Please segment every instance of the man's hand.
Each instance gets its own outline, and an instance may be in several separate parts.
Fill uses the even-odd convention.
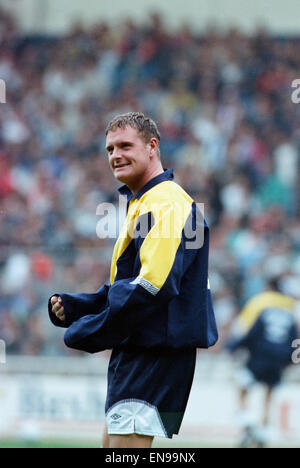
[[[64,309],[63,305],[62,304],[62,300],[60,296],[52,296],[51,300],[52,308],[52,312],[59,320],[63,321],[65,320]]]

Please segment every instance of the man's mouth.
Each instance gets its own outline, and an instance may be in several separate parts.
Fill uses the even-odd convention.
[[[130,165],[130,163],[125,163],[127,164],[122,164],[116,165],[115,164],[114,169],[125,167]]]

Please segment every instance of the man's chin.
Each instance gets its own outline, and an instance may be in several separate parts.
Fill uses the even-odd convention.
[[[128,186],[132,186],[131,185],[136,183],[136,181],[140,178],[135,174],[129,173],[129,171],[125,171],[121,170],[122,171],[114,171],[114,177],[120,182]]]
[[[130,182],[130,178],[125,176],[126,175],[115,173],[114,175],[115,179],[122,183],[127,185]]]
[[[123,176],[120,174],[118,174],[114,173],[114,175],[115,179],[119,181],[119,182],[126,183],[127,178]]]

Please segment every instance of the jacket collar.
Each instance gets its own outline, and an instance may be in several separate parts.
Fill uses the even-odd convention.
[[[169,180],[173,180],[174,178],[174,173],[173,169],[164,169],[164,172],[155,177],[145,184],[143,188],[135,195],[133,194],[129,188],[125,185],[121,186],[118,190],[121,195],[127,196],[129,202],[132,198],[140,199],[144,193],[145,193],[156,185],[162,182]]]

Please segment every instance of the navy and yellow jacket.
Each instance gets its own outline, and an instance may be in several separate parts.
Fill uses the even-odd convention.
[[[235,322],[231,339],[227,343],[227,349],[233,352],[239,348],[243,348],[249,350],[249,355],[247,366],[254,371],[263,368],[283,368],[291,362],[291,356],[293,351],[292,344],[293,340],[297,338],[298,333],[294,311],[296,300],[290,297],[275,291],[269,291],[258,294],[248,301]]]
[[[51,320],[55,325],[69,328],[65,334],[65,344],[69,347],[90,352],[96,352],[117,347],[206,348],[211,346],[217,341],[217,332],[208,279],[209,229],[195,203],[183,189],[173,181],[173,170],[166,171],[149,181],[137,195],[133,196],[126,186],[121,187],[120,192],[128,197],[127,215],[114,249],[111,266],[110,286],[106,285],[93,294],[60,294],[65,312],[65,321],[61,322],[51,311],[51,305],[49,300],[49,312]]]

